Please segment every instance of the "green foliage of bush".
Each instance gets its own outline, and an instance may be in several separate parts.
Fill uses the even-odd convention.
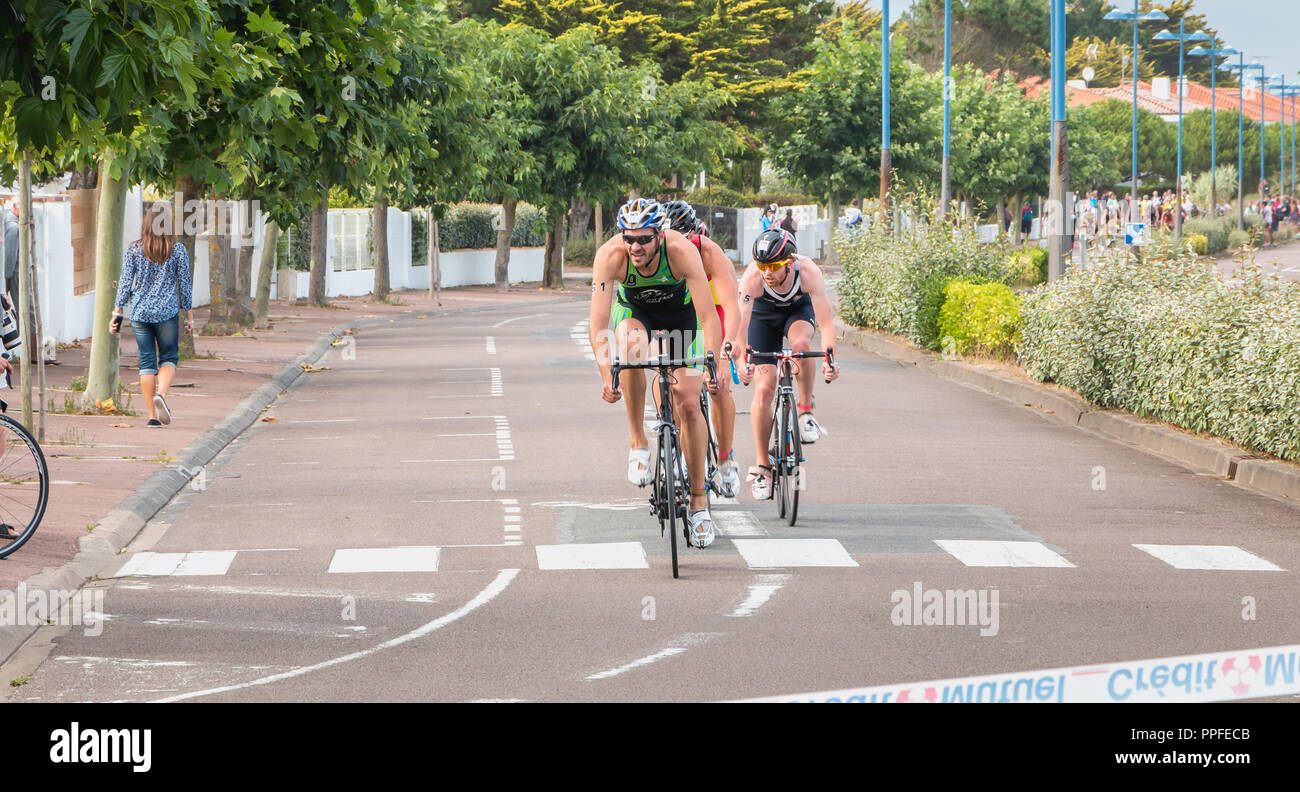
[[[1192,235],[1199,235],[1206,238],[1206,251],[1200,255],[1212,255],[1227,249],[1230,245],[1229,236],[1236,226],[1235,217],[1224,216],[1216,218],[1204,216],[1187,219],[1184,223],[1183,228],[1185,236]]]
[[[1011,253],[1006,259],[1006,267],[1010,283],[1018,287],[1025,287],[1037,285],[1047,281],[1049,256],[1047,249],[1035,245],[1031,245]]]
[[[977,241],[973,224],[951,229],[938,225],[913,225],[897,237],[891,236],[886,223],[833,234],[832,243],[842,265],[842,277],[838,286],[843,320],[854,325],[870,327],[905,336],[919,344],[937,348],[937,316],[946,279],[957,277],[1003,282],[1007,279],[1005,264],[1007,249],[1004,244],[982,244]]]
[[[1021,359],[1031,377],[1071,387],[1099,406],[1126,409],[1198,432],[1206,431],[1254,449],[1300,460],[1300,283],[1281,283],[1264,277],[1253,262],[1244,264],[1234,283],[1219,276],[1214,262],[1160,259],[1148,253],[1141,265],[1120,255],[1105,256],[1029,295],[1022,304]]]
[[[945,291],[945,301],[939,313],[938,331],[945,348],[951,342],[951,349],[960,355],[970,352],[991,356],[1005,356],[1013,352],[1017,341],[1020,322],[1020,300],[1007,285],[999,283],[975,284],[959,278],[949,283]]]
[[[607,233],[605,240],[598,239],[594,232],[583,237],[566,241],[564,251],[564,258],[566,266],[593,267],[595,254],[603,242],[617,233],[617,228],[613,232]]]
[[[761,208],[775,203],[780,207],[786,207],[804,205],[820,205],[820,201],[815,196],[794,192],[783,192],[779,193],[765,192],[753,197],[750,206]]]
[[[921,296],[917,311],[918,342],[933,350],[941,349],[943,336],[939,324],[941,311],[947,299],[947,291],[950,285],[959,280],[968,283],[980,284],[989,282],[988,278],[979,276],[957,276],[939,272],[926,276],[921,285]]]
[[[1208,239],[1206,235],[1198,233],[1184,234],[1184,241],[1188,248],[1197,255],[1203,256],[1208,254]]]
[[[739,208],[750,208],[754,202],[753,196],[720,184],[691,191],[685,199],[690,203]]]
[[[1228,247],[1235,249],[1239,249],[1250,244],[1251,240],[1251,236],[1248,231],[1234,229],[1228,234]]]
[[[443,252],[464,249],[495,248],[497,235],[496,226],[501,207],[495,205],[462,203],[449,208],[439,223],[439,250]],[[516,209],[515,222],[511,238],[511,247],[532,247],[544,244],[546,231],[544,216],[537,208],[520,202]]]

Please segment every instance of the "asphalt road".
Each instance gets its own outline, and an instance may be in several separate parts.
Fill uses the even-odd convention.
[[[6,692],[15,701],[633,701],[726,700],[1297,643],[1298,508],[1045,418],[1033,411],[845,346],[840,381],[817,390],[818,415],[830,434],[807,450],[807,483],[796,528],[777,521],[775,504],[741,498],[714,510],[724,535],[709,550],[683,550],[680,580],[671,577],[667,547],[639,489],[625,482],[627,438],[622,406],[601,402],[599,377],[585,350],[585,302],[541,308],[522,306],[362,330],[289,393],[206,470],[202,483],[176,497],[98,583],[108,617],[102,631],[69,627],[28,647],[4,669],[8,678],[29,667],[32,681]],[[901,594],[933,589],[998,596],[983,624],[905,625],[892,617]],[[1227,546],[1209,565],[1235,560],[1277,569],[1188,569],[1175,566],[1161,546]],[[748,415],[739,416],[736,443],[742,470],[752,463]],[[1246,597],[1255,603],[1253,618],[1242,618]]]

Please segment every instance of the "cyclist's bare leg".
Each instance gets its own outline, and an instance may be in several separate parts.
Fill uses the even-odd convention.
[[[799,396],[799,404],[808,405],[812,404],[815,375],[821,366],[815,358],[798,361],[799,369],[795,377]],[[799,320],[791,323],[787,331],[787,337],[791,350],[795,352],[805,352],[812,351],[813,325],[805,320]]]
[[[719,463],[725,460],[733,449],[736,410],[735,401],[725,361],[718,368],[719,394],[712,398],[712,415],[718,446]]]
[[[755,465],[770,466],[768,447],[772,430],[772,406],[776,391],[776,365],[764,364],[755,367],[753,382],[754,396],[751,405],[751,423],[756,445]]]
[[[681,432],[681,445],[685,456],[690,482],[690,511],[706,509],[708,504],[705,490],[705,470],[707,450],[707,430],[700,407],[699,398],[704,376],[702,372],[692,369],[681,368],[674,370],[675,381],[672,387],[674,418]]]
[[[620,387],[623,392],[630,433],[630,448],[634,449],[650,447],[644,430],[645,382],[645,369],[630,369],[620,372]],[[621,360],[635,363],[647,360],[646,330],[640,321],[627,317],[616,327],[616,336]]]

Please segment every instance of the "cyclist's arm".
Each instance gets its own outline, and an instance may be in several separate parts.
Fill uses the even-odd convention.
[[[615,348],[609,348],[614,336],[610,331],[612,303],[619,282],[618,271],[620,263],[626,263],[619,246],[606,243],[598,249],[593,266],[592,294],[589,318],[589,338],[593,353],[602,376],[606,378],[610,377]]]
[[[750,264],[740,278],[738,289],[739,317],[736,334],[734,338],[733,346],[740,346],[743,353],[743,347],[747,345],[747,333],[753,310],[754,302],[762,293],[762,280],[758,269]]]
[[[739,321],[739,313],[738,286],[733,263],[716,243],[707,238],[703,238],[700,251],[707,275],[712,275],[716,291],[725,315],[724,337],[733,341],[734,347]]]
[[[823,351],[833,349],[835,336],[834,317],[822,272],[816,264],[806,259],[801,266],[803,290],[810,295],[815,317],[821,334]]]
[[[721,326],[713,306],[708,282],[700,255],[695,246],[682,235],[672,231],[665,233],[665,242],[668,246],[668,252],[670,268],[675,275],[684,278],[705,339],[706,351],[713,351],[716,358],[721,356]]]

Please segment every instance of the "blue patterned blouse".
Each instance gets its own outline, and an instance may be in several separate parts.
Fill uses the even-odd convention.
[[[127,248],[119,281],[116,306],[121,308],[132,302],[129,318],[132,322],[156,323],[171,319],[181,311],[192,309],[192,288],[187,250],[180,242],[175,243],[166,261],[161,265],[152,262],[144,255],[140,245],[137,241]]]

